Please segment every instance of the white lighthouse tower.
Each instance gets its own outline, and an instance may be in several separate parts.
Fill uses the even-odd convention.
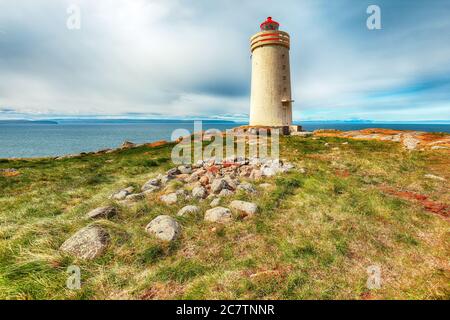
[[[292,106],[290,68],[289,49],[290,51],[290,37],[288,33],[279,30],[279,23],[269,17],[260,25],[261,31],[251,37],[252,68],[251,87],[250,122],[250,126],[258,126],[281,127],[285,133],[289,133],[289,129],[295,130],[299,129],[292,127]]]

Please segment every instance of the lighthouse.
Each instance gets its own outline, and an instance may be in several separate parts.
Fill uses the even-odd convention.
[[[293,130],[298,131],[297,127],[292,125],[292,105],[290,67],[290,59],[289,55],[290,45],[290,37],[288,33],[279,30],[279,23],[269,17],[260,26],[260,31],[250,38],[252,61],[251,90],[250,117],[250,126],[257,126],[280,127],[284,133],[288,133]]]

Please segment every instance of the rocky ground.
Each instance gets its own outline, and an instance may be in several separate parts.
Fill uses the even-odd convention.
[[[220,162],[210,159],[190,165],[174,166],[170,160],[171,143],[163,142],[141,145],[128,142],[118,149],[47,159],[0,160],[0,297],[31,299],[56,298],[92,299],[202,299],[206,298],[291,299],[360,299],[397,298],[414,299],[449,299],[449,233],[450,195],[448,184],[450,177],[449,151],[445,148],[449,135],[371,130],[354,133],[321,131],[281,137],[281,161],[267,159],[231,157]],[[73,264],[81,268],[82,284],[80,291],[66,288],[67,268]],[[367,268],[376,264],[382,269],[382,288],[375,290],[367,289]]]

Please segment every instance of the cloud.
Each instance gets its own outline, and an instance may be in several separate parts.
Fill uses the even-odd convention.
[[[450,33],[450,5],[443,1],[411,5],[408,1],[378,1],[382,11],[382,30],[370,31],[365,26],[369,1],[284,1],[282,5],[269,1],[239,1],[239,8],[231,1],[136,0],[61,1],[41,0],[38,5],[22,0],[11,2],[0,0],[0,107],[9,106],[18,114],[30,117],[45,117],[49,115],[104,115],[196,117],[212,117],[248,114],[251,64],[248,37],[258,31],[258,24],[270,14],[292,35],[291,56],[295,118],[347,118],[356,117],[397,119],[431,117],[450,118],[448,85],[450,41],[443,41]],[[81,9],[81,30],[66,29],[67,7],[76,3]]]

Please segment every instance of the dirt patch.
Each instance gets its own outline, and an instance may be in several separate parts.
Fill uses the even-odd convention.
[[[409,191],[400,191],[395,189],[395,188],[384,186],[380,189],[385,193],[397,197],[404,200],[412,201],[420,203],[424,208],[424,209],[428,211],[439,215],[443,217],[447,220],[450,218],[450,206],[446,205],[446,204],[431,200],[425,195]]]
[[[177,296],[181,296],[183,294],[184,290],[183,286],[173,282],[166,283],[156,283],[150,288],[145,291],[138,297],[142,300],[163,300],[172,299]]]

